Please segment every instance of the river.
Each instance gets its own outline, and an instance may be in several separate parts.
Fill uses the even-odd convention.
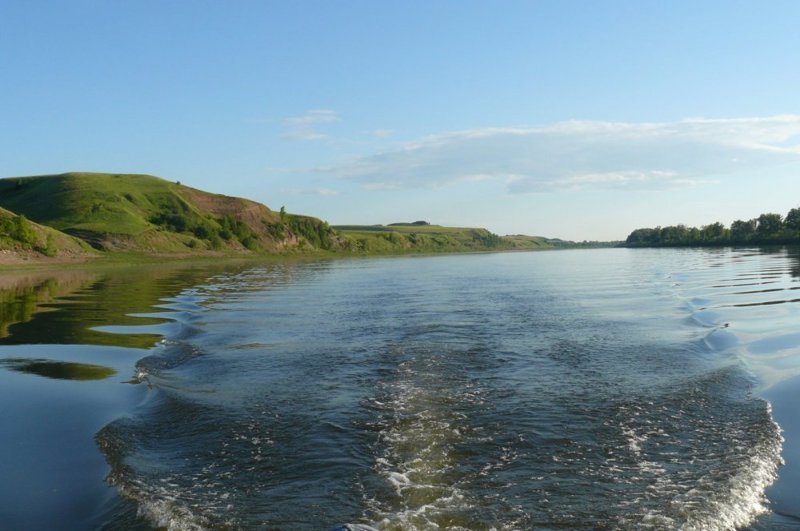
[[[329,529],[346,522],[383,529],[768,529],[800,527],[800,435],[793,409],[800,395],[800,249],[611,249],[201,266],[171,266],[3,275],[0,293],[0,521],[14,528],[126,529]]]

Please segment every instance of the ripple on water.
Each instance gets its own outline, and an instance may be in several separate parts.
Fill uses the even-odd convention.
[[[167,341],[139,365],[153,385],[153,397],[137,416],[110,425],[99,437],[113,465],[112,482],[154,522],[173,528],[242,527],[325,528],[348,520],[384,529],[663,528],[727,529],[745,526],[767,510],[764,489],[777,477],[782,440],[767,403],[752,396],[755,383],[740,361],[746,351],[793,349],[800,340],[784,332],[769,339],[741,333],[730,307],[732,286],[753,282],[730,271],[725,255],[620,252],[605,254],[574,254],[369,261],[309,270],[298,287],[265,269],[214,280],[213,299],[188,336]],[[690,270],[666,276],[669,265]]]

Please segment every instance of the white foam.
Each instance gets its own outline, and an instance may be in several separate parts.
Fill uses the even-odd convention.
[[[450,515],[470,507],[469,501],[458,485],[458,474],[454,472],[457,463],[453,461],[453,446],[464,440],[465,432],[462,424],[467,415],[453,411],[450,405],[453,401],[476,401],[479,395],[462,388],[453,389],[441,386],[437,368],[423,364],[422,370],[413,363],[405,362],[400,367],[398,379],[385,385],[388,398],[372,401],[381,403],[386,411],[379,437],[384,450],[375,460],[375,468],[395,491],[398,497],[394,502],[369,500],[380,520],[378,527],[394,529],[438,529],[443,516]]]
[[[675,495],[666,507],[646,513],[642,518],[641,523],[648,527],[689,530],[718,531],[744,528],[754,523],[759,516],[769,511],[764,490],[776,480],[778,467],[783,463],[780,456],[783,438],[779,436],[764,440],[762,445],[752,449],[746,462],[737,467],[738,472],[720,483],[719,478],[701,478],[692,489]],[[670,480],[667,474],[663,474],[651,489],[662,496],[671,492],[681,491]],[[642,463],[642,469],[650,473],[655,471],[650,464]],[[780,428],[773,422],[776,432]]]
[[[146,519],[158,528],[163,528],[169,531],[200,531],[211,527],[210,522],[202,516],[194,512],[186,505],[180,502],[177,497],[165,489],[156,489],[150,494],[146,496],[140,488],[117,485],[118,490],[121,495],[132,499],[138,504],[137,515]]]

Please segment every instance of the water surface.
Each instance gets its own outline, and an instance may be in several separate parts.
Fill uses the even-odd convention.
[[[18,473],[0,483],[0,495],[13,491],[31,464],[17,457],[54,454],[54,441],[78,419],[62,410],[96,411],[94,423],[80,431],[87,465],[85,510],[70,517],[76,528],[239,528],[324,529],[349,521],[384,529],[667,528],[708,529],[797,527],[796,483],[791,483],[796,439],[782,436],[798,386],[800,337],[796,331],[799,259],[795,250],[628,250],[620,249],[276,264],[75,279],[63,292],[33,284],[26,311],[12,305],[0,356],[0,399],[10,399],[6,381],[26,397],[45,396],[0,421],[4,442],[22,438],[24,417],[47,443],[28,452],[5,442],[3,455],[16,455]],[[26,522],[26,507],[1,514],[5,521]],[[48,466],[58,468],[58,459],[46,458],[35,477],[46,483]],[[63,406],[55,425],[43,420],[55,406]],[[62,495],[61,502],[75,508],[76,501]]]

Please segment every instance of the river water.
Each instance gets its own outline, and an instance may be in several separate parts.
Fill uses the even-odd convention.
[[[391,258],[102,272],[71,278],[27,278],[25,287],[8,288],[0,308],[8,315],[0,343],[0,400],[9,405],[0,419],[0,489],[2,521],[37,527],[59,522],[58,528],[283,529],[329,529],[348,522],[384,529],[715,529],[800,527],[792,454],[799,442],[789,436],[800,368],[800,253],[794,249],[597,250]],[[73,486],[52,488],[57,477]],[[27,491],[45,493],[30,501]]]

